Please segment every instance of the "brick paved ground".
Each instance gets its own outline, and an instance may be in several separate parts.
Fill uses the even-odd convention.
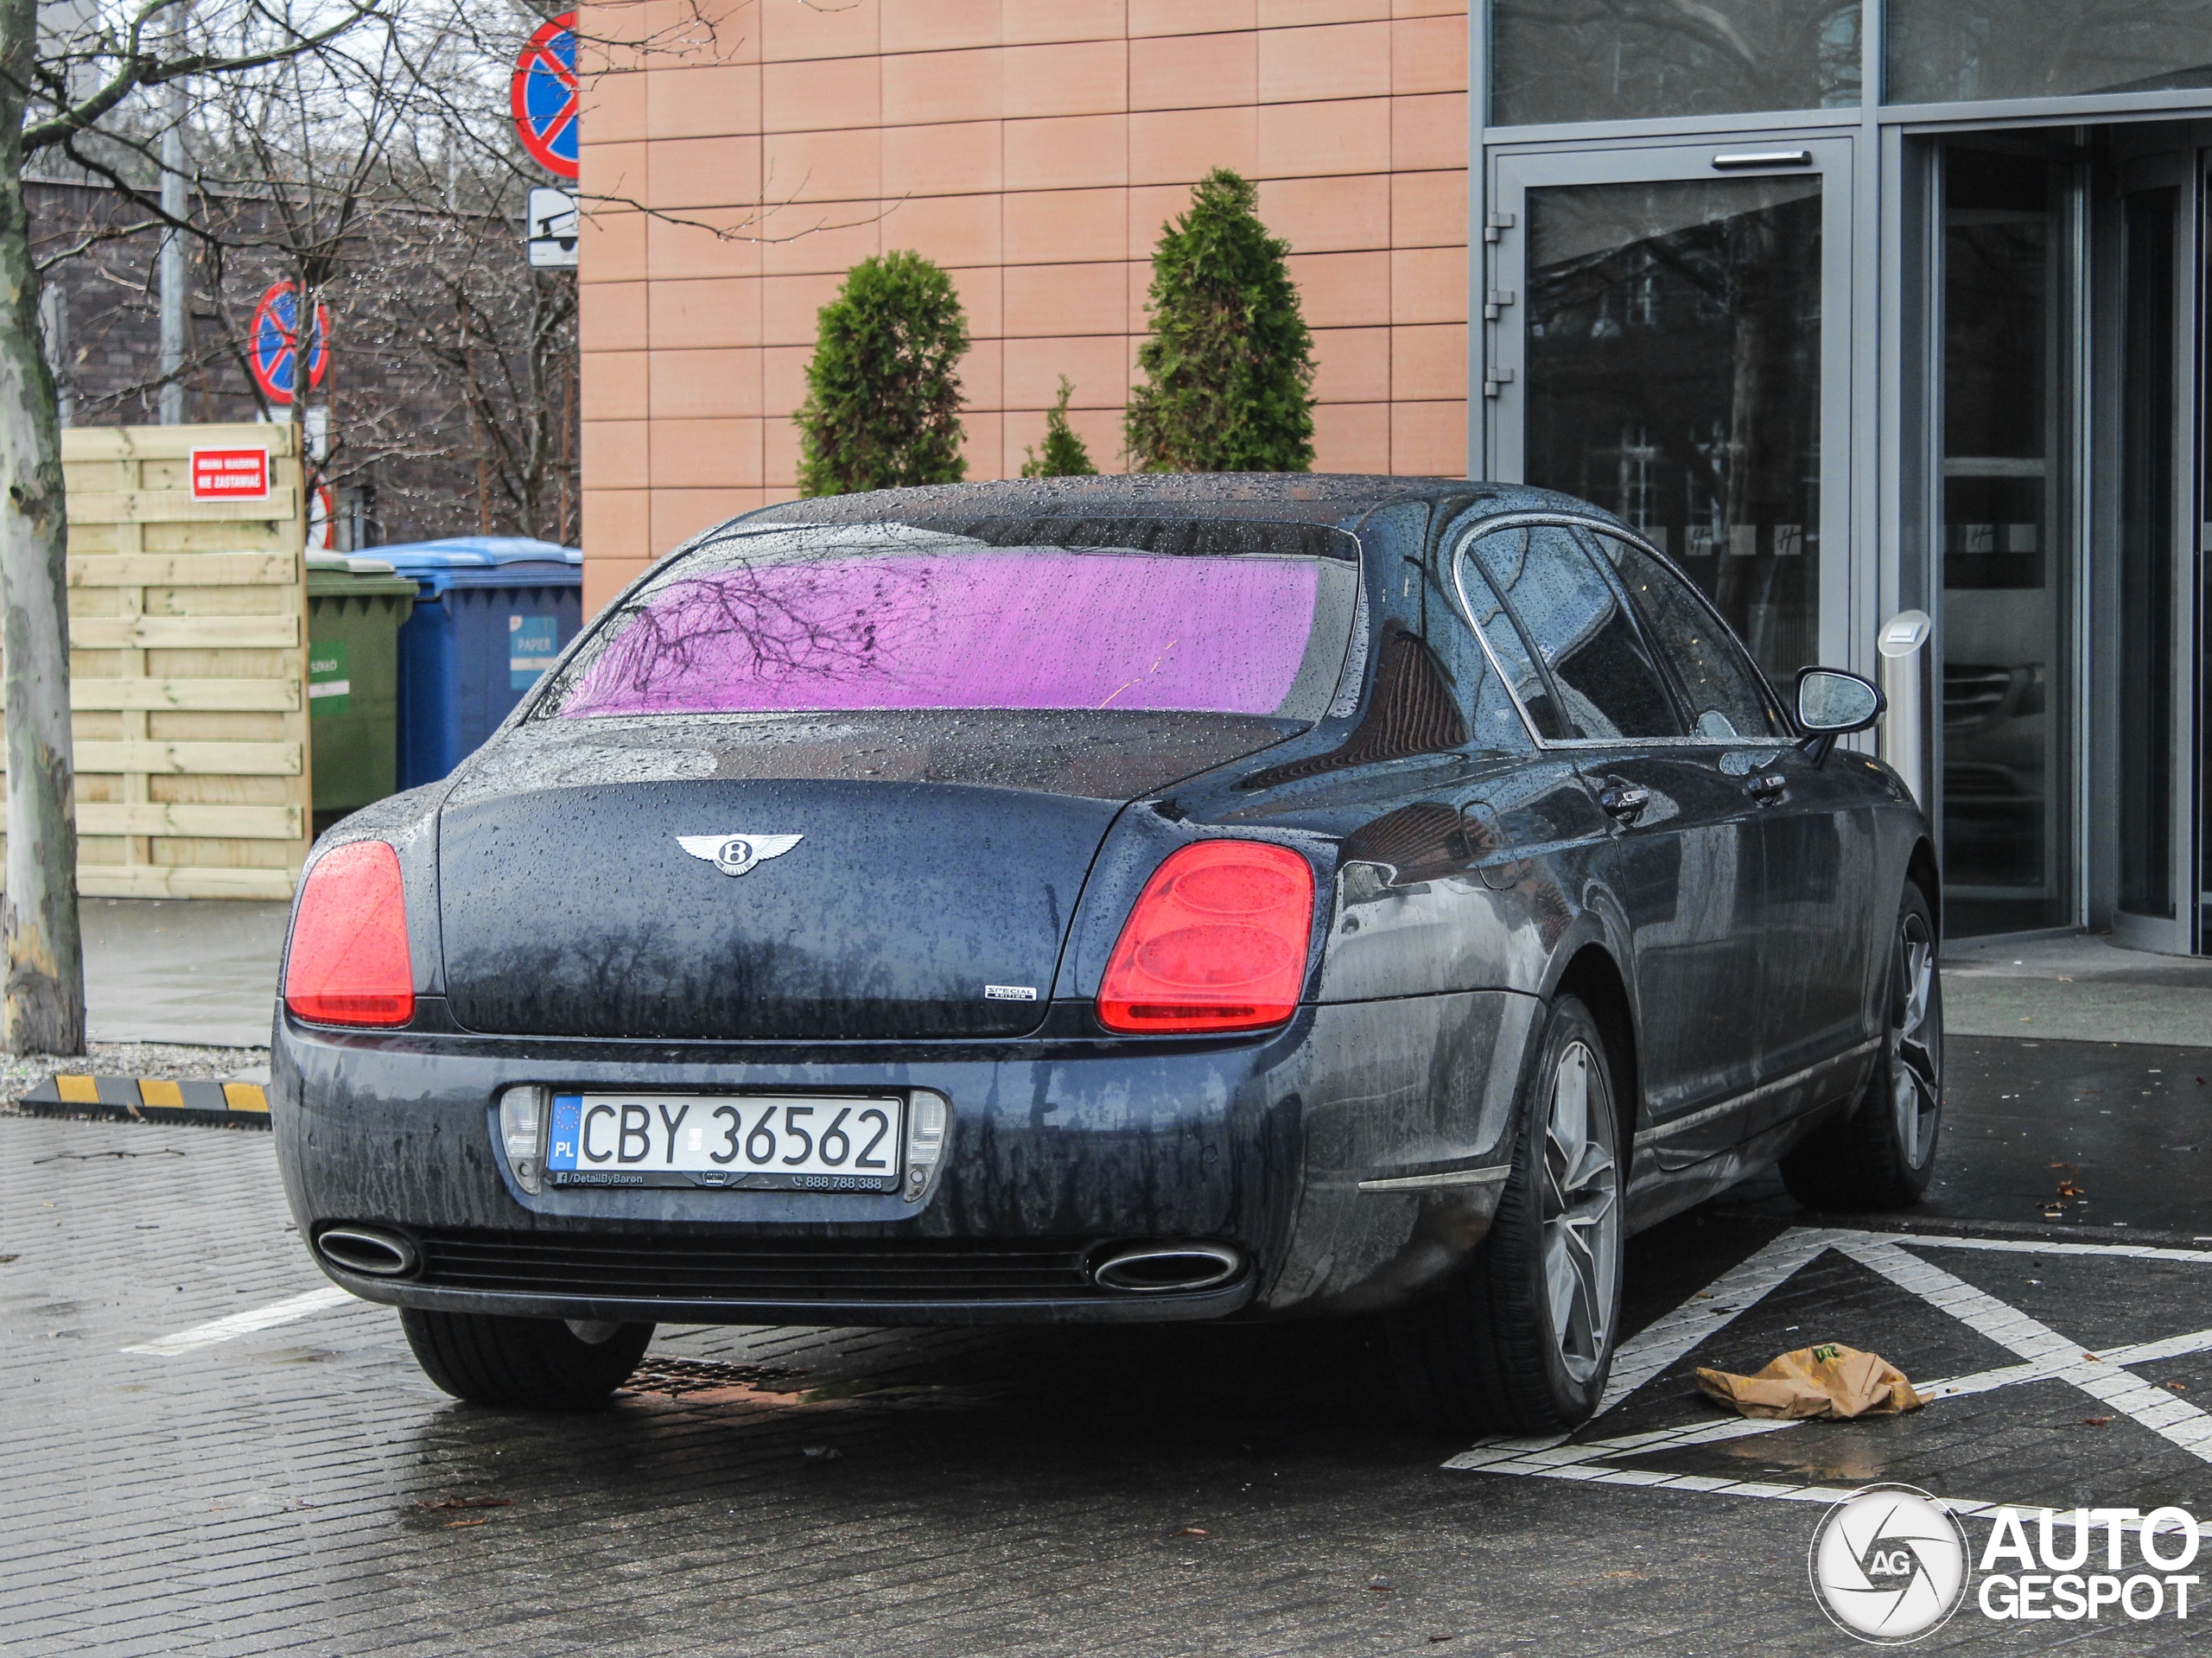
[[[420,1376],[390,1312],[353,1302],[168,1358],[124,1348],[323,1286],[289,1225],[265,1134],[0,1117],[0,1648],[9,1652],[805,1654],[1723,1654],[1855,1651],[1812,1603],[1804,1564],[1818,1504],[1441,1467],[1465,1447],[1394,1423],[1368,1331],[1316,1329],[1058,1333],[664,1330],[636,1389],[593,1419],[521,1419],[455,1404]],[[2212,1264],[2191,1259],[1875,1242],[1827,1248],[1585,1432],[1583,1440],[1720,1420],[1687,1388],[1693,1362],[1745,1368],[1817,1338],[1873,1347],[1923,1381],[2015,1363],[2012,1325],[1967,1323],[1897,1280],[1929,1267],[2089,1350],[2212,1327]],[[2164,1435],[2062,1379],[1936,1402],[1918,1415],[1605,1456],[1588,1465],[1624,1479],[1687,1475],[1789,1488],[1890,1478],[1979,1501],[2188,1506],[2212,1519],[2212,1479],[2185,1418]],[[1634,1245],[1632,1324],[1653,1329],[1736,1263],[1796,1238],[1777,1218],[1714,1215],[1679,1222]],[[2178,1651],[2192,1623],[1994,1625],[1967,1607],[1925,1649]],[[2212,1402],[2212,1353],[2132,1367],[2171,1401]]]

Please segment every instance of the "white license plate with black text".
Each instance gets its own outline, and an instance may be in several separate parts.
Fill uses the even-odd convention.
[[[895,1191],[903,1171],[904,1102],[896,1096],[755,1096],[645,1093],[555,1093],[546,1158],[547,1178],[556,1186],[696,1186],[867,1191]]]

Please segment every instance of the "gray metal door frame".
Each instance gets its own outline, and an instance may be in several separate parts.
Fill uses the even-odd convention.
[[[2130,948],[2185,955],[2197,950],[2202,882],[2198,858],[2199,629],[2202,518],[2199,505],[2201,370],[2204,197],[2201,187],[2203,152],[2173,152],[2125,161],[2093,218],[2096,269],[2109,274],[2094,321],[2098,359],[2092,417],[2106,435],[2097,446],[2096,468],[2108,480],[2121,477],[2120,397],[2125,276],[2120,264],[2121,206],[2127,194],[2168,187],[2176,191],[2171,513],[2171,663],[2170,888],[2174,914],[2170,918],[2132,914],[2120,905],[2117,827],[2097,835],[2110,871],[2098,884],[2112,894],[2113,941]],[[2092,561],[2094,649],[2106,665],[2091,687],[2100,727],[2114,740],[2100,745],[2098,798],[2117,800],[2119,661],[2122,649],[2119,597],[2120,490],[2112,486],[2102,490],[2093,518],[2094,546],[2105,553]]]

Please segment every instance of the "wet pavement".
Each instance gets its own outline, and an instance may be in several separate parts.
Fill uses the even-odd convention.
[[[2211,1519],[2212,1247],[2195,1156],[2212,1051],[1956,1039],[1942,1182],[1910,1232],[1797,1213],[1771,1191],[1744,1190],[1632,1243],[1627,1338],[1610,1408],[1568,1444],[1475,1444],[1408,1429],[1389,1411],[1378,1338],[1364,1325],[1052,1331],[664,1329],[633,1387],[594,1418],[524,1418],[454,1403],[421,1377],[389,1312],[329,1292],[289,1229],[266,1134],[0,1117],[0,1648],[45,1652],[666,1654],[1835,1653],[1858,1649],[1818,1610],[1806,1583],[1807,1543],[1833,1492],[1878,1479],[1909,1481],[1964,1505],[2186,1506]],[[1693,1392],[1696,1363],[1750,1370],[1783,1350],[1827,1339],[1873,1349],[1936,1390],[1926,1410],[1904,1418],[1747,1431]],[[1968,1605],[1924,1649],[2178,1651],[2198,1620],[2000,1624]],[[2067,1178],[2088,1195],[2050,1221],[2041,1207]]]
[[[1989,1233],[2065,1236],[2114,1233],[2174,1243],[2212,1245],[2212,1049],[1952,1036],[1946,1043],[1946,1116],[1936,1176],[1910,1223],[1931,1226],[1959,1222]],[[1798,1218],[1797,1208],[1770,1175],[1728,1194],[1719,1207],[1777,1219]]]

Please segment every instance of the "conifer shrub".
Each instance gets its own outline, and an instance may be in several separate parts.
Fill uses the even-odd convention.
[[[969,346],[968,326],[953,284],[944,270],[914,252],[901,251],[863,260],[851,268],[836,298],[819,310],[817,346],[806,371],[807,397],[795,417],[801,435],[800,488],[807,497],[961,480],[965,477],[957,364]]]
[[[1137,359],[1146,383],[1133,390],[1124,421],[1131,464],[1144,471],[1310,471],[1313,457],[1312,341],[1286,262],[1289,244],[1269,235],[1256,213],[1257,187],[1226,168],[1217,168],[1196,187],[1191,209],[1162,230],[1147,300],[1151,327]]]
[[[1046,432],[1040,454],[1036,447],[1025,447],[1025,461],[1019,474],[1025,478],[1096,475],[1097,471],[1081,437],[1072,430],[1067,416],[1073,386],[1066,375],[1061,375],[1057,402],[1046,415]]]

